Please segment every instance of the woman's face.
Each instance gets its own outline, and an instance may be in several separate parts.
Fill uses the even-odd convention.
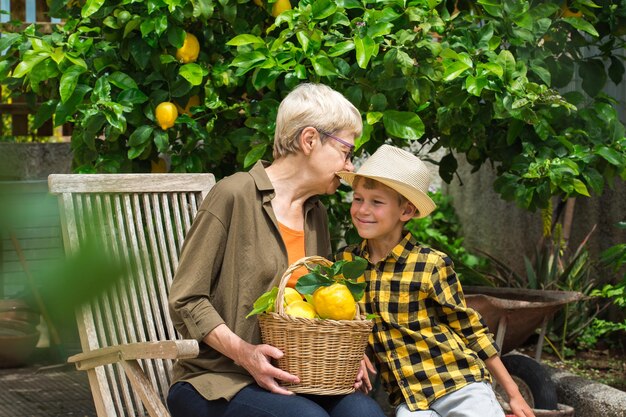
[[[314,164],[313,168],[316,174],[316,179],[319,179],[319,194],[331,194],[335,193],[340,184],[340,179],[334,174],[339,171],[353,171],[354,167],[351,161],[351,154],[354,143],[354,133],[348,130],[342,130],[332,133],[332,137],[318,132],[321,146],[317,150],[316,154],[312,154],[311,163]]]

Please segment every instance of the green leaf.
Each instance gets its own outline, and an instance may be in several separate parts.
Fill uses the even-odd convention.
[[[109,75],[108,79],[110,83],[123,90],[128,89],[138,89],[136,82],[128,75],[120,71],[116,71]]]
[[[52,118],[58,103],[58,100],[48,100],[40,105],[34,118],[33,125],[33,129],[38,129],[46,121]]]
[[[141,155],[144,151],[145,149],[145,144],[144,146],[138,147],[132,147],[128,149],[127,156],[129,160],[135,159]]]
[[[145,144],[149,141],[154,130],[154,128],[148,125],[144,125],[137,128],[130,136],[128,140],[128,145],[132,147],[138,147]]]
[[[485,77],[475,77],[470,75],[466,79],[465,87],[470,94],[480,97],[482,91],[488,84],[488,79]]]
[[[450,64],[445,66],[444,77],[443,75],[444,81],[449,82],[459,77],[462,73],[471,68],[467,63],[459,61],[455,61]]]
[[[369,112],[366,114],[366,118],[368,125],[372,126],[381,120],[383,116],[383,112]]]
[[[370,37],[366,36],[362,38],[356,35],[353,39],[355,45],[357,62],[360,68],[367,68],[368,63],[373,56],[377,54],[378,46]]]
[[[334,280],[319,273],[315,272],[311,272],[306,274],[299,278],[296,284],[295,289],[300,293],[304,295],[308,295],[312,294],[319,288],[323,286],[329,286],[336,282]]]
[[[358,283],[353,281],[347,280],[345,280],[344,283],[350,291],[356,303],[357,302],[363,297],[367,283],[365,282]]]
[[[195,63],[190,63],[182,66],[180,68],[179,74],[185,79],[193,86],[200,85],[202,82],[203,76],[208,72],[199,65]]]
[[[3,32],[1,37],[0,38],[0,51],[4,52],[5,54],[5,50],[9,48],[20,39],[21,35],[17,33],[9,33]]]
[[[326,0],[319,0],[312,2],[311,9],[311,19],[321,20],[325,19],[335,13],[337,9],[337,5],[334,1]]]
[[[603,146],[594,152],[599,155],[611,164],[620,167],[624,162],[623,158],[621,154],[617,151],[613,149],[609,148],[605,146]]]
[[[573,181],[574,189],[578,194],[589,197],[590,195],[588,190],[586,186],[582,181],[578,179],[574,179]]]
[[[117,101],[124,104],[140,104],[145,102],[149,99],[144,93],[137,89],[128,89],[121,91],[117,97]]]
[[[73,94],[79,79],[79,76],[86,71],[84,67],[74,65],[65,70],[65,71],[61,78],[59,86],[59,93],[61,98],[61,102],[65,103],[70,97]]]
[[[263,53],[259,51],[252,51],[237,55],[233,60],[231,65],[239,68],[236,75],[242,75],[244,74],[253,68],[260,66],[267,60],[267,56]]]
[[[244,168],[248,168],[254,164],[263,157],[267,149],[267,144],[261,144],[253,147],[246,155],[244,159]]]
[[[583,31],[593,36],[599,37],[599,35],[594,26],[590,23],[584,19],[579,17],[563,17],[562,19],[576,29]]]
[[[333,64],[328,57],[321,55],[312,58],[313,67],[316,73],[321,76],[332,76],[337,75],[337,71]]]
[[[85,95],[90,91],[91,91],[91,87],[83,84],[78,84],[75,89],[71,97],[64,103],[59,103],[56,109],[54,119],[54,123],[55,127],[59,126],[63,124],[75,113],[77,108],[83,101]]]
[[[275,302],[278,294],[278,288],[274,287],[269,291],[263,294],[254,302],[252,311],[245,316],[248,318],[254,315],[266,312],[270,312],[274,311]]]
[[[261,38],[257,36],[248,34],[243,34],[236,36],[225,44],[232,46],[239,46],[253,44],[259,44],[264,45],[265,41]]]
[[[368,263],[363,257],[356,256],[354,260],[344,263],[341,269],[341,272],[346,279],[353,280],[358,278],[363,275],[367,267]]]
[[[516,64],[515,59],[510,51],[506,50],[502,50],[498,56],[497,63],[501,66],[503,75],[502,77],[504,81],[508,83],[510,81],[515,69]]]
[[[328,56],[333,57],[334,57],[340,56],[346,53],[355,49],[355,45],[353,41],[349,40],[350,41],[346,41],[338,43],[332,46],[328,51]]]
[[[86,0],[85,4],[84,5],[81,10],[81,14],[82,18],[86,18],[97,12],[102,6],[105,2],[105,0]]]
[[[185,30],[178,26],[172,25],[167,28],[167,37],[169,44],[176,48],[180,48],[183,46],[186,35]]]
[[[412,112],[405,112],[393,110],[386,110],[383,115],[383,123],[387,133],[392,136],[405,139],[419,139],[424,134],[425,130],[424,124],[418,115]]]
[[[165,153],[168,151],[169,147],[169,138],[168,133],[160,129],[156,129],[158,130],[154,131],[154,136],[153,141],[155,144],[159,152]]]
[[[21,78],[30,72],[34,66],[38,64],[45,59],[49,58],[49,53],[29,53],[29,51],[24,54],[24,60],[17,65],[12,74],[12,77],[17,78]]]

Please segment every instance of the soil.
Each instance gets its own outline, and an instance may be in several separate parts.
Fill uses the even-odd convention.
[[[541,358],[541,362],[554,368],[561,369],[593,381],[608,385],[622,391],[626,392],[626,351],[619,349],[606,349],[604,350],[597,350],[577,351],[574,356],[569,357],[562,361],[555,355],[547,352],[543,352]],[[534,348],[532,346],[518,350],[528,355],[534,357]]]

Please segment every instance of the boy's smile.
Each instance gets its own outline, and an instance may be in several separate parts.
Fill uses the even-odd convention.
[[[400,204],[399,196],[397,192],[377,182],[374,188],[366,188],[361,181],[358,180],[354,188],[353,200],[350,211],[353,223],[362,239],[375,240],[380,239],[385,241],[390,238],[395,241],[401,238],[404,223],[412,218],[414,211],[407,212],[407,203]]]

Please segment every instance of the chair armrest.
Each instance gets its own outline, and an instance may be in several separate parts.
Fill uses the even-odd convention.
[[[177,340],[150,342],[144,342],[112,346],[93,350],[74,355],[68,358],[68,363],[75,363],[78,370],[85,370],[122,361],[142,359],[177,359],[194,358],[198,356],[199,352],[199,346],[197,341],[192,339],[185,340]]]

